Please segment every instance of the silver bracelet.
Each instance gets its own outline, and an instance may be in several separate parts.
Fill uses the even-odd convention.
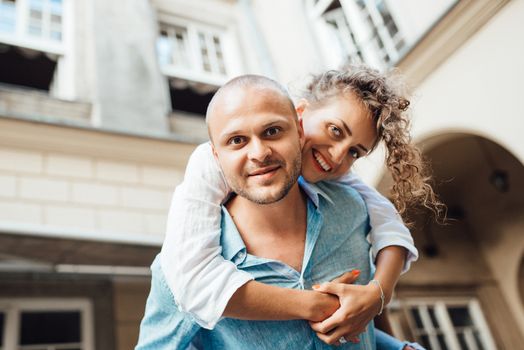
[[[373,279],[368,282],[371,283],[372,283],[378,286],[380,293],[381,305],[380,310],[377,315],[381,315],[383,311],[385,302],[385,296],[379,280],[375,279]]]

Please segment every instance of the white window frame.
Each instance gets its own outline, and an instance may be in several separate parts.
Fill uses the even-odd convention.
[[[379,69],[383,69],[396,62],[406,47],[405,43],[401,49],[397,50],[395,45],[396,41],[405,40],[400,28],[397,24],[396,26],[398,31],[394,38],[390,36],[381,16],[373,1],[369,0],[364,0],[364,7],[362,10],[354,0],[339,0],[341,8],[344,13],[350,29],[355,39],[355,44],[362,57],[366,63]],[[306,10],[314,25],[318,40],[323,49],[326,62],[331,67],[337,67],[344,62],[341,57],[333,57],[332,53],[334,46],[329,44],[334,40],[327,33],[325,17],[323,15],[326,10],[334,0],[320,0],[316,2],[313,0],[306,0]],[[383,42],[383,48],[375,47],[373,37],[376,30],[378,38]],[[366,17],[368,14],[371,20],[371,28]],[[384,59],[385,56],[389,57],[389,62]],[[386,7],[389,4],[385,1],[383,1]],[[346,52],[351,56],[352,52]],[[391,17],[394,17],[390,10]]]
[[[94,329],[92,305],[88,299],[76,298],[14,298],[12,299],[0,299],[0,312],[5,313],[4,324],[4,340],[3,349],[19,349],[20,345],[18,344],[20,331],[19,327],[20,313],[27,311],[79,311],[81,315],[81,335],[82,333],[81,346],[82,350],[94,350]]]
[[[15,30],[15,34],[0,32],[0,43],[32,49],[58,55],[64,55],[66,52],[66,43],[68,32],[68,16],[70,12],[68,11],[70,0],[62,0],[62,25],[61,40],[59,41],[44,37],[36,37],[27,33],[28,28],[29,6],[30,0],[16,0],[16,9]],[[46,22],[47,22],[44,18],[44,28],[47,27]]]
[[[238,50],[235,46],[232,31],[230,28],[207,24],[182,18],[166,13],[161,12],[158,14],[159,30],[163,25],[170,26],[178,26],[186,29],[188,41],[186,48],[189,62],[191,66],[187,68],[174,65],[161,65],[160,68],[162,73],[167,76],[184,80],[203,83],[214,86],[221,86],[231,77],[238,74],[238,67],[234,66],[238,64],[238,59],[233,56],[238,56]],[[221,47],[224,66],[226,74],[222,74],[205,71],[202,66],[202,58],[200,54],[199,38],[198,33],[204,33],[209,36],[215,36],[219,38]],[[215,60],[215,56],[210,54],[211,66],[215,68],[218,64]]]
[[[56,57],[57,65],[50,89],[50,94],[65,100],[74,100],[76,97],[76,88],[74,83],[75,75],[75,55],[73,39],[73,29],[74,4],[76,0],[62,0],[62,30],[61,41],[57,41],[45,38],[36,37],[26,34],[27,26],[27,19],[29,15],[28,5],[30,0],[16,0],[16,22],[14,34],[0,32],[0,44],[5,44],[47,53]]]
[[[474,326],[478,329],[480,338],[486,350],[496,350],[496,346],[478,300],[472,297],[447,297],[443,298],[410,298],[399,301],[399,304],[404,311],[411,331],[416,337],[418,328],[417,328],[410,310],[417,307],[423,323],[424,329],[428,334],[432,334],[436,331],[429,316],[429,313],[424,311],[429,306],[434,308],[436,317],[447,344],[451,350],[461,350],[460,344],[457,337],[455,328],[451,321],[447,308],[455,306],[467,307],[473,322]],[[440,349],[438,342],[434,344],[430,337],[432,349]],[[474,343],[472,348],[477,349]]]

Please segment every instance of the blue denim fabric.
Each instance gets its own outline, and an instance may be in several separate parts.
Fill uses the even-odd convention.
[[[356,191],[346,185],[328,182],[313,185],[300,181],[301,187],[308,194],[307,217],[307,229],[303,265],[303,270],[299,272],[279,261],[257,257],[247,253],[246,248],[227,210],[223,209],[221,244],[223,248],[222,255],[236,264],[238,268],[252,274],[257,281],[288,288],[301,289],[311,289],[312,285],[329,281],[352,269],[357,269],[361,271],[357,284],[366,284],[371,277],[369,255],[370,246],[366,239],[366,235],[369,229],[367,211],[364,201]],[[157,257],[152,266],[152,287],[146,306],[146,311],[141,327],[139,341],[136,349],[185,349],[191,341],[197,348],[206,349],[329,349],[334,348],[320,341],[306,321],[246,321],[223,318],[213,330],[201,329],[188,314],[181,313],[174,303],[174,299],[166,283]],[[336,349],[356,349],[375,350],[374,326],[371,322],[364,333],[360,335],[360,344],[347,343],[342,345]]]
[[[412,347],[417,350],[426,350],[422,346],[417,343],[403,342],[393,337],[386,333],[376,329],[375,333],[377,349],[380,350],[400,350],[404,349],[404,347],[408,345]]]

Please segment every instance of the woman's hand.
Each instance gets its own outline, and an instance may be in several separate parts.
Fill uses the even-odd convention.
[[[339,309],[340,305],[338,296],[336,295],[319,291],[314,291],[309,294],[310,298],[308,302],[305,305],[306,315],[305,319],[315,323],[323,321],[327,319]],[[350,284],[356,281],[360,272],[357,270],[352,270],[336,278],[331,282]]]
[[[369,322],[375,317],[380,310],[381,306],[380,290],[378,286],[374,284],[362,285],[352,285],[336,281],[332,281],[315,286],[314,290],[320,292],[326,293],[338,296],[340,305],[339,309],[326,319],[320,322],[310,322],[312,329],[316,332],[318,337],[327,344],[335,345],[339,345],[342,337],[347,341],[359,342],[357,336],[364,331]]]

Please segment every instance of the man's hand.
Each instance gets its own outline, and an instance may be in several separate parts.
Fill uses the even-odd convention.
[[[343,338],[349,341],[358,342],[357,336],[364,331],[368,323],[376,316],[379,311],[381,306],[380,293],[378,286],[370,284],[364,286],[360,285],[350,285],[346,283],[341,283],[340,279],[317,286],[314,290],[320,292],[327,293],[338,296],[339,300],[340,306],[330,317],[320,322],[309,322],[312,328],[320,339],[326,343],[332,345],[340,345],[339,339]],[[359,276],[353,273],[354,278],[352,282]]]

